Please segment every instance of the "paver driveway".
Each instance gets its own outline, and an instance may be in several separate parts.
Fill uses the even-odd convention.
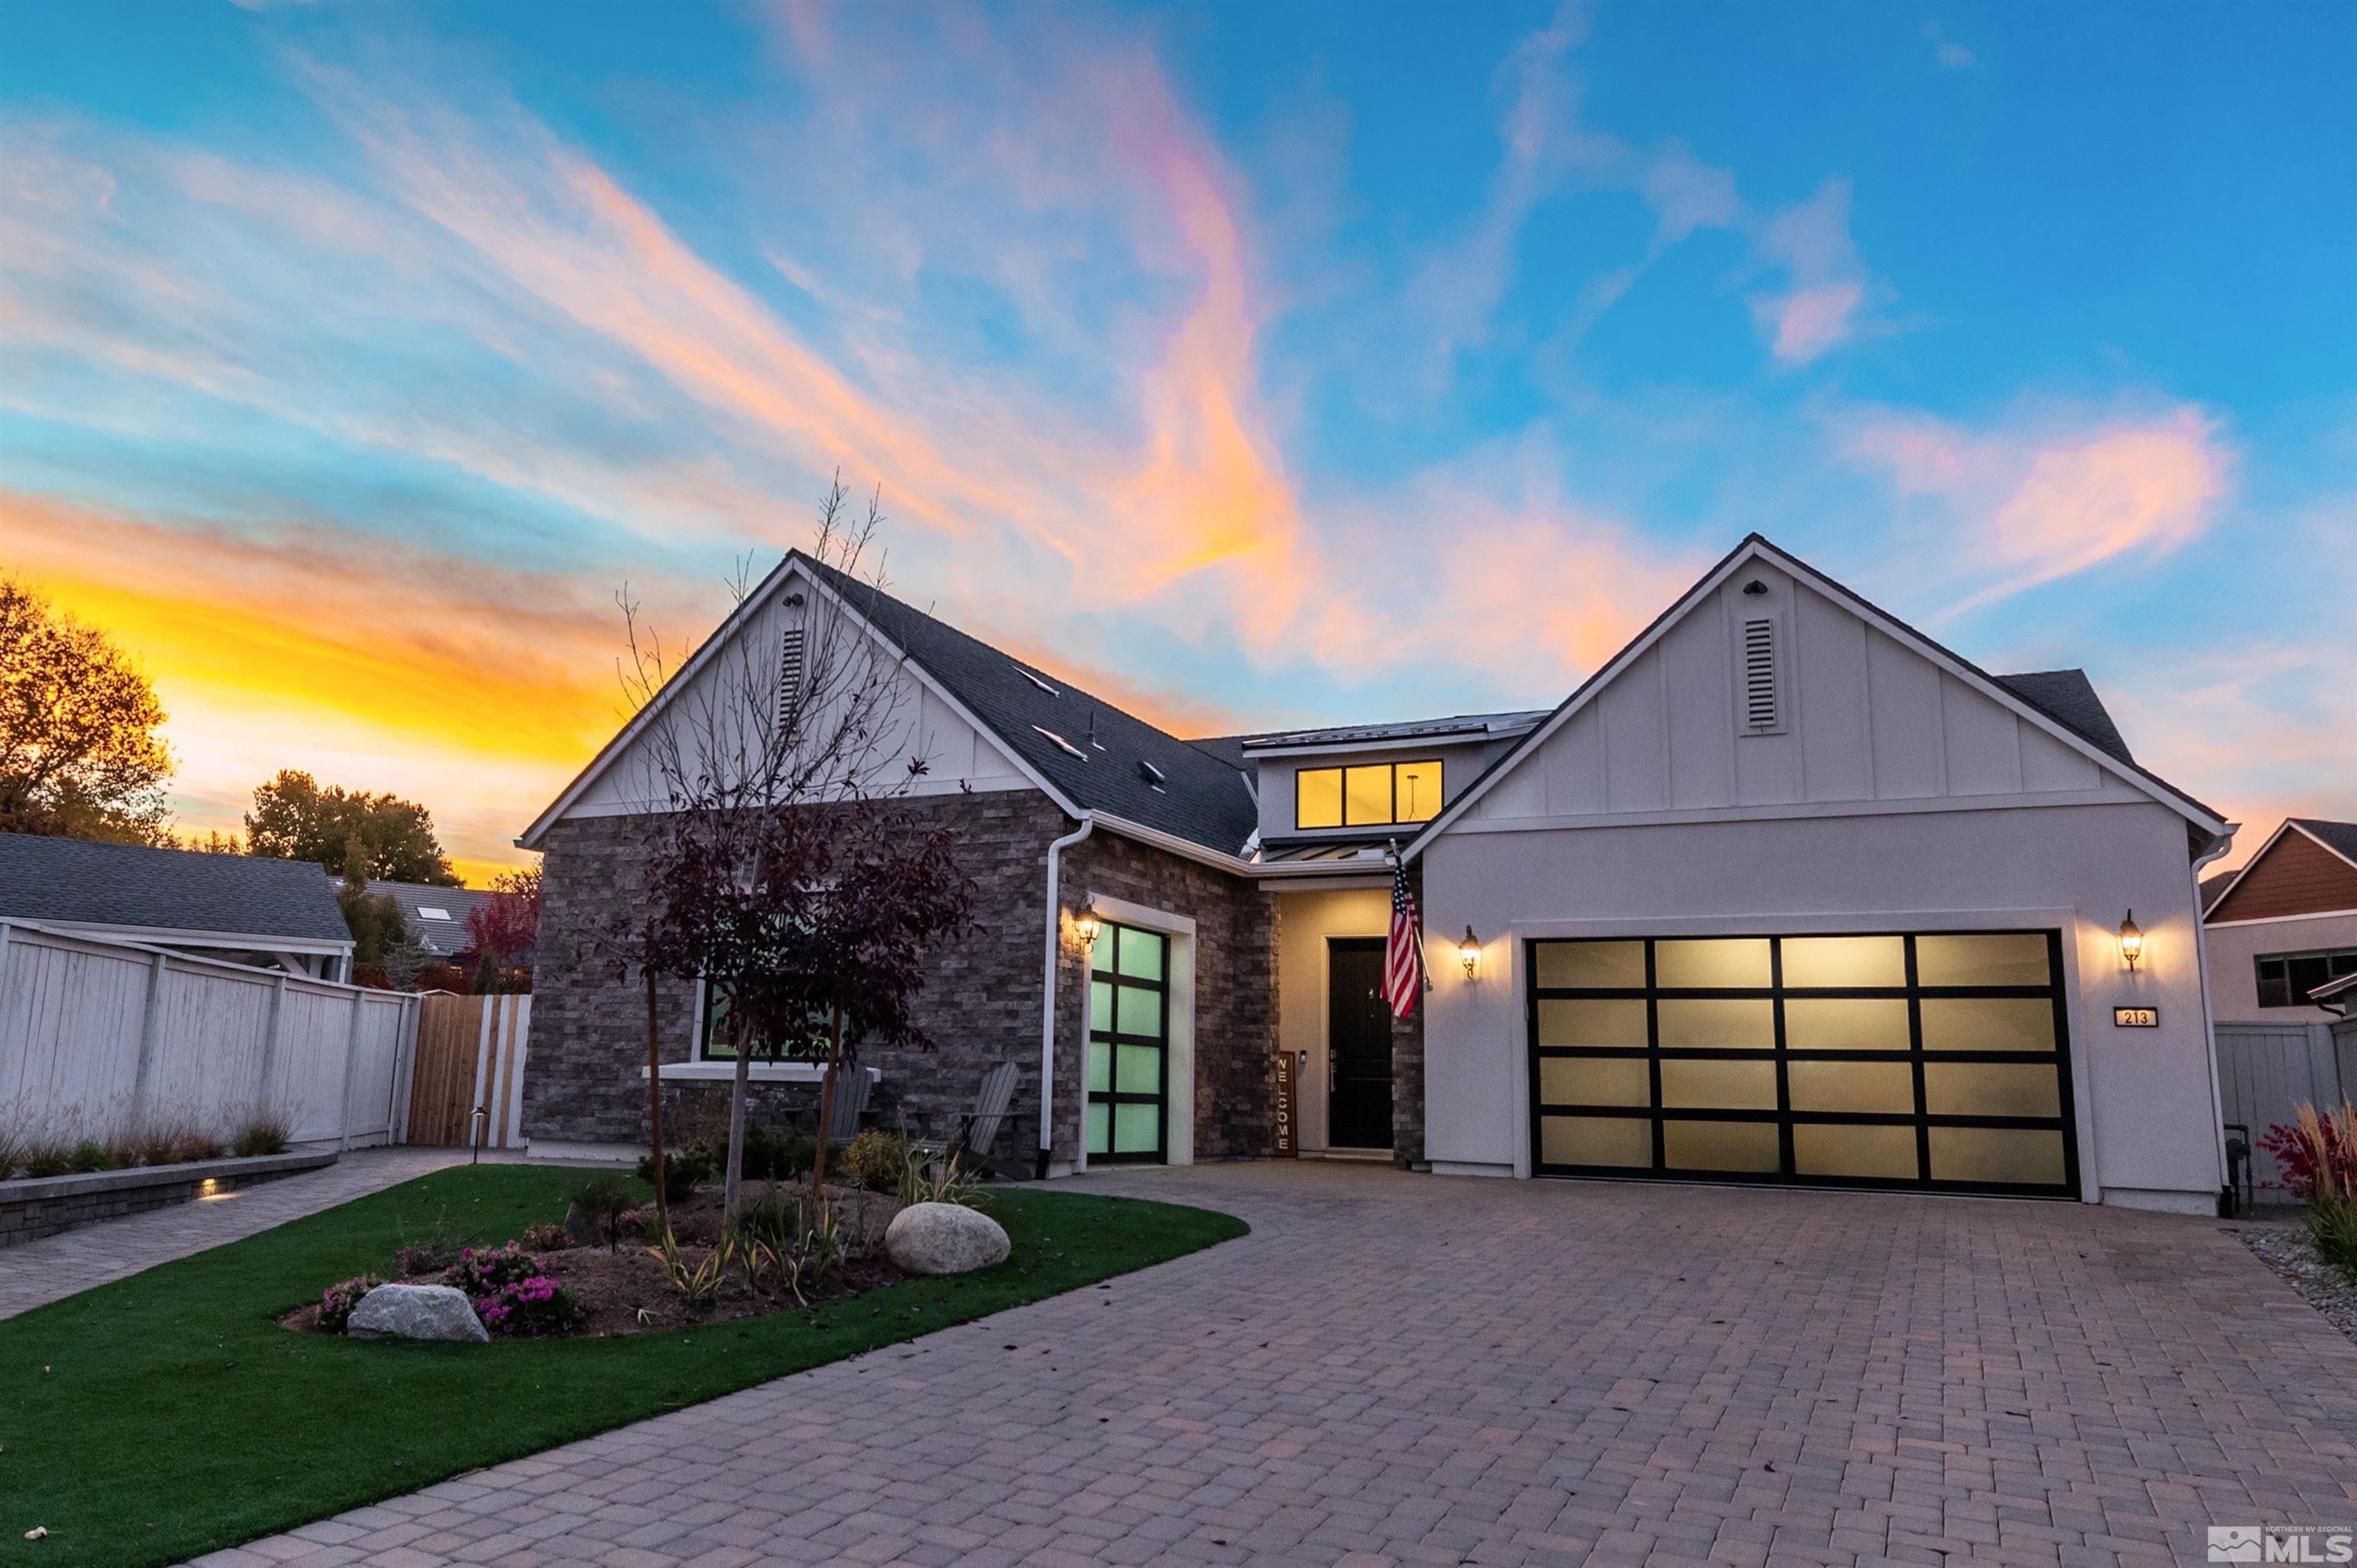
[[[2206,1523],[2357,1521],[2357,1352],[2212,1223],[2055,1204],[1433,1177],[1306,1162],[1086,1177],[1086,1187],[1219,1206],[1252,1220],[1253,1236],[1161,1267],[457,1480],[218,1560],[382,1564],[597,1563],[629,1568],[788,1563],[1734,1563],[2201,1561]]]

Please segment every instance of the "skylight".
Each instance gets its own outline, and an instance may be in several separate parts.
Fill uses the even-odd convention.
[[[421,906],[417,911],[422,918],[447,921],[453,918],[449,912],[443,908]]]

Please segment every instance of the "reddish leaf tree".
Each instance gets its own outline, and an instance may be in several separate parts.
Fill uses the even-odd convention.
[[[499,874],[494,879],[492,897],[469,908],[465,922],[468,967],[478,967],[486,962],[496,972],[509,971],[527,961],[536,948],[541,901],[542,874],[537,867]]]
[[[729,639],[672,674],[656,642],[643,637],[626,590],[626,689],[643,711],[662,693],[662,711],[641,731],[637,752],[647,798],[662,804],[645,904],[610,931],[612,948],[648,977],[651,1117],[660,1128],[660,1068],[653,976],[698,977],[730,1002],[725,1024],[734,1050],[725,1206],[739,1205],[747,1091],[755,1056],[822,1064],[821,1127],[831,1111],[839,1073],[865,1039],[929,1045],[911,1019],[926,946],[964,921],[970,894],[943,833],[926,831],[901,801],[925,771],[909,679],[890,649],[867,632],[851,600],[883,588],[882,572],[859,573],[882,521],[872,499],[863,521],[847,520],[839,481],[825,499],[811,555],[828,570],[805,591],[770,596]],[[759,591],[742,568],[731,587],[741,608]]]

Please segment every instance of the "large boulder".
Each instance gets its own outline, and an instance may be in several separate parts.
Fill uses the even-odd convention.
[[[347,1336],[359,1339],[399,1338],[486,1343],[490,1337],[465,1294],[452,1286],[388,1283],[371,1290],[352,1311],[347,1324]]]
[[[902,1208],[891,1220],[883,1240],[888,1259],[907,1273],[923,1275],[944,1275],[961,1273],[992,1266],[1008,1258],[1011,1248],[1007,1234],[996,1221],[975,1209],[954,1204],[926,1202]]]

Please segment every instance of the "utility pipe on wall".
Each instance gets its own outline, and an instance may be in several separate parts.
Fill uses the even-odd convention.
[[[1083,811],[1076,831],[1050,842],[1047,853],[1046,897],[1047,901],[1040,1063],[1040,1101],[1035,1180],[1047,1177],[1052,1144],[1052,1109],[1058,979],[1061,944],[1060,886],[1061,852],[1088,839],[1095,824],[1094,812]]]
[[[2220,1086],[2206,944],[2206,914],[2201,888],[2201,869],[2229,852],[2241,824],[2230,823],[2224,832],[2217,836],[2203,853],[2193,858],[2190,870],[2194,916],[2195,963],[2202,1011],[2202,1030],[2208,1054],[2209,1081],[2212,1101],[2212,1119],[2222,1185],[2222,1202],[2231,1187],[2231,1166],[2226,1156],[2222,1090]]]

